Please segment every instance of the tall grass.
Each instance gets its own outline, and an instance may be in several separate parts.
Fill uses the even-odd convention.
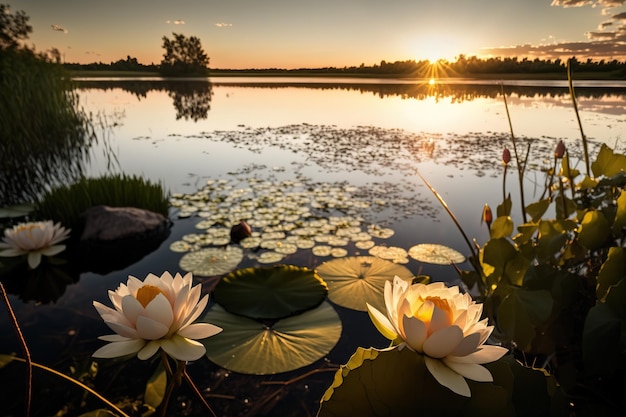
[[[56,184],[66,183],[82,176],[83,165],[89,157],[88,148],[96,139],[89,115],[85,114],[78,106],[78,96],[72,88],[71,81],[60,65],[52,63],[28,50],[1,50],[0,58],[0,206],[35,201],[43,192]]]
[[[168,195],[160,183],[153,183],[140,177],[118,174],[99,178],[84,178],[71,185],[63,185],[45,193],[41,200],[36,204],[35,217],[52,220],[56,222],[61,222],[64,226],[77,230],[81,227],[80,215],[88,208],[98,205],[106,205],[114,207],[133,207],[145,209],[167,216],[169,206]]]

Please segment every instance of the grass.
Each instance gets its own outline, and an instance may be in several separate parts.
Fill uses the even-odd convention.
[[[114,207],[133,207],[145,209],[167,216],[169,205],[168,196],[160,183],[155,184],[140,177],[124,175],[112,175],[99,178],[84,178],[69,186],[60,186],[46,193],[36,206],[35,213],[36,218],[52,220],[77,231],[82,227],[81,220],[81,213],[92,206],[101,205],[106,205]]]

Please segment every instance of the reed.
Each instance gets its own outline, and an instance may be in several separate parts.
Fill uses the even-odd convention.
[[[84,162],[88,159],[88,149],[96,139],[89,115],[79,108],[78,95],[72,87],[70,79],[60,65],[52,63],[28,50],[2,50],[0,55],[0,147],[2,162],[0,166],[0,206],[35,201],[42,191],[52,186],[79,178],[82,174]]]
[[[167,216],[169,206],[168,195],[160,183],[153,183],[140,177],[119,174],[96,178],[83,178],[74,184],[60,186],[46,193],[36,205],[35,216],[39,218],[52,220],[76,230],[81,226],[80,215],[88,208],[98,205],[106,205],[116,207],[133,207],[145,209]]]

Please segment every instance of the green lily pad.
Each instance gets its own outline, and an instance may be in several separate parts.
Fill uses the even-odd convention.
[[[215,301],[231,313],[236,314],[259,320],[274,320],[291,316],[316,307],[324,300],[328,292],[328,288],[326,284],[317,274],[314,270],[290,265],[278,265],[270,267],[247,268],[234,271],[223,277],[217,285],[214,291]]]
[[[296,316],[279,320],[270,327],[251,319],[229,313],[218,305],[214,305],[207,313],[202,320],[216,325],[224,329],[218,335],[202,340],[207,350],[206,356],[214,363],[226,369],[244,374],[265,375],[291,371],[311,364],[327,355],[337,343],[341,335],[342,327],[340,318],[332,306],[328,302],[324,302],[317,307]]]
[[[359,256],[335,259],[326,262],[317,267],[317,273],[328,284],[328,298],[336,304],[341,306],[360,311],[367,311],[366,302],[380,310],[385,312],[384,297],[383,293],[385,282],[397,276],[409,282],[413,279],[413,275],[408,268],[390,261],[376,257]]]
[[[187,253],[180,260],[180,267],[184,270],[200,276],[211,276],[220,275],[232,271],[243,259],[243,249],[233,246],[228,246],[223,248],[207,248]]]
[[[436,244],[419,244],[409,248],[408,255],[412,258],[421,262],[442,265],[446,265],[462,263],[466,260],[465,256],[459,252],[447,246]]]

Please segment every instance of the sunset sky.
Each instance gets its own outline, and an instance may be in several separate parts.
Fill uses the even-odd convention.
[[[14,0],[2,2],[9,5],[12,12],[22,10],[29,16],[33,31],[27,43],[42,52],[56,46],[61,51],[65,61],[83,63],[100,62],[109,63],[130,56],[145,64],[160,63],[163,54],[162,37],[178,33],[199,38],[210,60],[210,67],[227,69],[274,68],[311,68],[371,65],[386,61],[436,59],[443,58],[454,61],[459,54],[484,58],[490,56],[513,56],[544,59],[575,56],[579,59],[626,59],[626,0],[292,0]]]

